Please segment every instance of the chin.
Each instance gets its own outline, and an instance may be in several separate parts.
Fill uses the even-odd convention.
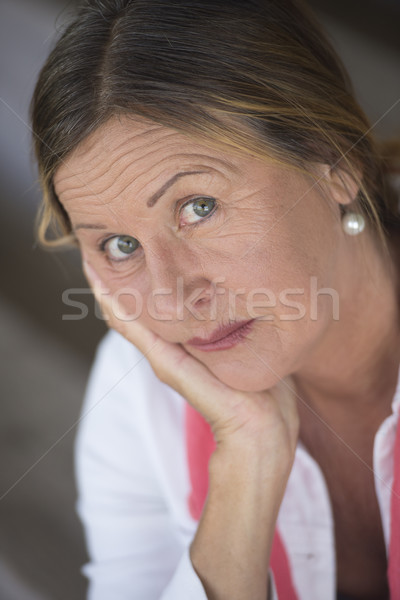
[[[282,378],[272,372],[263,372],[257,371],[242,364],[236,366],[233,362],[225,365],[215,365],[213,366],[207,365],[210,371],[223,383],[236,390],[246,392],[258,392],[267,390],[273,388]],[[285,373],[282,377],[286,375]]]

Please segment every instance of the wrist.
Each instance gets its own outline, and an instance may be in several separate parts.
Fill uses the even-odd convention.
[[[290,474],[294,459],[294,455],[290,448],[284,447],[276,449],[270,447],[264,448],[263,444],[251,443],[241,444],[236,442],[234,443],[223,443],[219,444],[209,460],[209,469],[210,483],[214,480],[219,482],[235,480],[239,482],[243,482],[247,480],[256,480],[258,484],[265,481],[268,485],[273,484],[277,484],[281,481],[286,482]]]

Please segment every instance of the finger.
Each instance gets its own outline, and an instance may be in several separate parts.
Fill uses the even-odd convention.
[[[143,354],[147,354],[157,341],[162,339],[137,320],[132,318],[127,312],[119,301],[117,297],[111,295],[110,291],[104,284],[92,266],[87,261],[83,261],[83,268],[88,281],[93,291],[96,300],[109,327],[119,332],[138,348]]]
[[[102,311],[107,319],[108,326],[116,330],[141,351],[149,361],[157,377],[175,390],[182,396],[207,420],[216,436],[218,431],[228,432],[240,425],[241,420],[246,421],[247,411],[252,395],[243,393],[223,383],[202,363],[190,354],[179,344],[168,342],[150,330],[136,318],[129,316],[119,301],[117,296],[113,297],[90,265],[85,263],[84,270]],[[291,388],[282,381],[270,393],[263,393],[263,401],[274,398],[278,403],[284,420],[293,420],[292,413],[294,409]]]
[[[150,330],[141,322],[129,316],[117,298],[112,296],[90,264],[83,263],[85,274],[109,326],[117,331],[140,350],[148,359],[157,377],[163,382],[171,386],[189,402],[212,426],[230,417],[238,401],[238,391],[224,384],[211,373],[208,368],[190,354],[179,344],[168,342]]]

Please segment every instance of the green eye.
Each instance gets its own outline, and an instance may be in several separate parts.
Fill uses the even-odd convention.
[[[213,208],[215,204],[214,200],[210,198],[202,198],[193,202],[193,209],[196,214],[201,217],[205,216],[209,214]]]
[[[216,204],[216,199],[209,197],[202,197],[189,201],[182,209],[181,214],[188,225],[196,222],[206,217],[214,211]]]
[[[117,246],[120,251],[125,254],[132,254],[138,245],[138,243],[136,239],[130,236],[120,236],[117,240]]]
[[[139,246],[139,243],[137,239],[127,235],[122,236],[116,236],[110,239],[105,243],[104,248],[111,259],[116,260],[121,260],[125,259],[130,255],[132,255]]]

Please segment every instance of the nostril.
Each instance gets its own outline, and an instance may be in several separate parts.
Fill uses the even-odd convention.
[[[203,288],[195,290],[194,295],[197,291],[197,297],[195,296],[193,300],[194,304],[204,304],[210,302],[213,296],[213,293],[205,288]]]

